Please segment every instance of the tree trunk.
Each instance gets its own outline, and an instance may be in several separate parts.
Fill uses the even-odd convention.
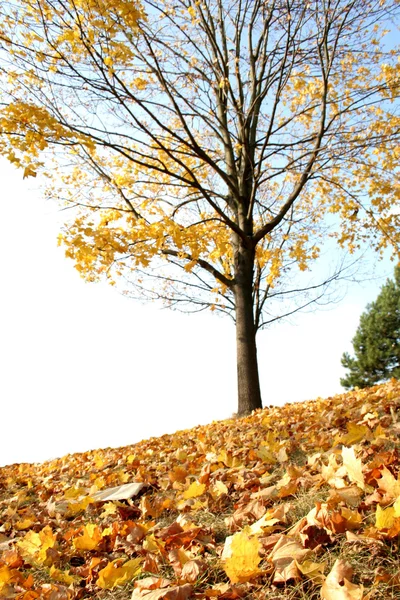
[[[245,248],[240,242],[235,253],[236,272],[234,293],[235,293],[236,331],[237,355],[238,399],[238,408],[237,415],[242,416],[248,414],[253,410],[262,407],[261,395],[258,370],[256,339],[256,332],[254,320],[252,290],[254,263],[254,250]]]

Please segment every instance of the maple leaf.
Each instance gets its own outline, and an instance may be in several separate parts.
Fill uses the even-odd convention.
[[[261,572],[258,568],[261,558],[259,554],[261,547],[260,543],[256,537],[248,534],[245,529],[243,531],[227,538],[226,539],[222,555],[223,567],[231,582],[234,583],[248,581],[258,576]]]
[[[89,522],[88,524],[84,526],[82,530],[82,534],[78,537],[73,538],[73,544],[75,549],[84,550],[93,550],[98,547],[103,540],[102,534],[98,526]]]
[[[348,448],[343,446],[342,450],[343,464],[347,472],[347,474],[350,480],[358,485],[361,489],[365,489],[365,485],[364,476],[362,472],[362,464],[361,459],[356,459],[355,452],[353,447]]]
[[[191,583],[195,583],[199,578],[207,569],[207,563],[203,560],[198,558],[187,561],[184,565],[181,572],[180,579],[183,582]]]
[[[297,562],[301,562],[310,555],[311,551],[309,549],[305,549],[300,543],[283,535],[281,535],[271,552],[268,559],[275,567],[275,571],[273,579],[275,583],[283,583],[292,579],[296,581],[300,579],[300,574],[297,568]]]
[[[141,572],[141,568],[142,558],[139,557],[128,561],[119,566],[121,562],[119,559],[109,562],[103,569],[99,571],[99,576],[96,582],[98,586],[104,589],[111,589],[117,586],[132,580],[137,575]]]
[[[354,584],[350,581],[353,573],[352,568],[342,560],[339,559],[334,563],[333,567],[322,586],[321,591],[321,600],[362,600],[363,596],[363,586]]]
[[[339,443],[350,446],[370,437],[371,437],[371,432],[369,428],[365,425],[359,425],[351,422],[346,424],[348,431],[348,433],[341,436],[335,441],[335,445]]]
[[[195,481],[190,484],[190,485],[187,490],[184,491],[183,496],[186,500],[187,499],[198,497],[201,496],[204,492],[206,488],[205,484]]]
[[[384,509],[382,509],[380,505],[377,505],[376,512],[376,516],[375,527],[380,530],[385,529],[390,529],[394,522],[396,517],[396,513],[395,508],[391,507]]]
[[[385,491],[392,499],[400,497],[400,480],[396,479],[385,465],[381,470],[381,477],[377,481],[379,488]]]
[[[27,532],[22,540],[18,541],[17,545],[22,556],[34,561],[35,563],[44,564],[50,561],[47,553],[48,549],[54,548],[56,544],[56,537],[53,533],[52,529],[47,525],[38,533],[31,531]]]
[[[53,566],[51,566],[49,573],[50,577],[55,580],[59,582],[64,583],[67,585],[70,585],[80,580],[75,576],[71,575],[70,575],[69,571],[62,571],[58,569]]]
[[[313,562],[309,560],[305,560],[304,562],[300,563],[295,559],[296,566],[298,570],[306,579],[310,579],[315,583],[323,583],[324,579],[324,573],[326,566],[326,562],[320,563]]]
[[[16,569],[11,569],[6,565],[0,565],[0,592],[10,584],[16,582],[20,581],[22,577],[20,573]]]

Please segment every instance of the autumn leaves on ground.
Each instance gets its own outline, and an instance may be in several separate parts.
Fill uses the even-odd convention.
[[[14,465],[0,469],[0,598],[22,600],[125,599],[166,600],[259,598],[268,600],[291,599],[358,600],[400,598],[400,575],[398,567],[400,520],[400,384],[393,380],[387,384],[326,399],[266,408],[246,418],[228,420],[156,438],[123,448],[100,450],[69,456],[39,465]]]

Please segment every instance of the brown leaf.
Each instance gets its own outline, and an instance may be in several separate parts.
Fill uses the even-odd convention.
[[[296,561],[300,563],[308,556],[310,555],[310,551],[303,548],[297,541],[282,535],[271,552],[267,560],[275,566],[275,573],[273,579],[274,583],[283,583],[292,579],[297,580],[301,579],[301,574],[297,568]]]
[[[331,571],[328,575],[321,589],[321,600],[362,600],[363,596],[363,585],[359,586],[350,582],[353,572],[352,568],[342,560],[337,559]]]
[[[186,562],[183,567],[180,578],[183,581],[189,583],[193,583],[207,570],[207,565],[205,561],[201,559],[194,559]]]

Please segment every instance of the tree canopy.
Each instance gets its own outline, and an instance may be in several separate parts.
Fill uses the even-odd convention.
[[[49,178],[47,193],[73,210],[59,239],[82,276],[91,282],[105,276],[111,284],[126,280],[138,296],[161,300],[171,306],[201,309],[207,306],[235,316],[238,353],[239,413],[260,407],[255,333],[270,321],[269,306],[286,276],[309,269],[329,237],[353,253],[366,241],[380,254],[389,246],[397,247],[399,237],[398,216],[392,207],[400,200],[398,169],[400,155],[398,106],[400,66],[397,49],[385,42],[385,29],[399,17],[398,1],[343,0],[302,2],[275,0],[145,1],[141,4],[125,0],[26,0],[22,3],[10,1],[0,7],[0,44],[1,82],[0,151],[30,177],[40,170]]]
[[[355,357],[351,357],[348,352],[342,355],[342,365],[349,371],[345,377],[341,379],[341,385],[347,389],[354,387],[364,388],[387,380],[392,377],[400,378],[400,266],[396,266],[394,274],[394,280],[388,279],[375,301],[367,305],[366,311],[360,316],[360,324],[352,341]]]

